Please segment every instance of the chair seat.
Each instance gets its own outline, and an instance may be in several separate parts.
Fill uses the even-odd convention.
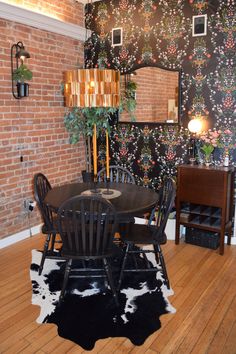
[[[164,233],[157,238],[154,237],[156,232],[156,226],[148,226],[150,225],[135,224],[131,223],[126,225],[122,225],[121,230],[121,237],[122,241],[126,243],[143,244],[164,244],[167,242],[167,238],[165,233]]]

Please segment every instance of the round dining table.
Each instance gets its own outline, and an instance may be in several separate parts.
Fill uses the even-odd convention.
[[[69,198],[79,195],[98,195],[109,200],[116,209],[119,218],[127,217],[140,216],[149,211],[154,207],[158,199],[158,194],[153,190],[142,186],[138,186],[134,184],[122,183],[95,183],[97,184],[91,183],[74,183],[58,186],[51,189],[47,194],[44,201],[48,206],[56,212],[62,203]]]

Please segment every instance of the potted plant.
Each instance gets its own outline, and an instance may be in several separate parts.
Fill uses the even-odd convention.
[[[98,107],[82,108],[74,107],[71,111],[65,114],[64,119],[64,123],[66,128],[70,135],[70,143],[75,144],[80,140],[81,136],[83,137],[84,141],[86,156],[86,171],[82,171],[83,180],[91,180],[93,176],[92,170],[91,151],[91,138],[93,134],[94,124],[96,124],[97,132],[97,136],[102,129],[107,129],[110,133],[110,125],[109,123],[110,115],[115,113],[117,109],[116,108],[108,107],[109,108]]]
[[[29,94],[29,84],[24,82],[26,81],[24,80],[31,80],[33,76],[32,70],[31,72],[26,65],[22,63],[18,68],[13,71],[13,80],[17,81],[17,85],[16,83],[17,89],[18,97],[27,97]]]
[[[82,172],[83,180],[89,180],[93,179],[92,167],[91,154],[91,138],[93,134],[94,124],[96,124],[97,132],[98,136],[102,129],[106,129],[110,134],[110,122],[111,116],[120,111],[120,112],[124,110],[128,113],[133,121],[135,120],[134,112],[136,107],[136,100],[135,93],[137,86],[136,82],[130,81],[127,84],[126,89],[124,93],[121,98],[121,103],[118,109],[111,107],[93,107],[85,108],[73,107],[71,111],[67,112],[64,117],[64,123],[66,128],[70,135],[70,143],[75,144],[80,140],[81,136],[84,138],[84,142],[86,155],[86,170]]]
[[[217,131],[209,129],[208,131],[204,132],[201,133],[200,138],[199,136],[202,145],[201,148],[201,150],[204,154],[204,162],[206,166],[210,166],[210,165],[212,162],[212,154],[215,148],[216,146],[217,148],[217,140],[219,136],[219,134]]]

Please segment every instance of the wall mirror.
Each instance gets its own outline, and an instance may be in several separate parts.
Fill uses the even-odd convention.
[[[147,66],[136,69],[128,74],[121,75],[121,92],[124,92],[126,86],[128,81],[132,81],[137,84],[137,88],[135,94],[137,107],[134,113],[137,122],[154,123],[179,123],[180,111],[180,71],[176,71],[152,66]],[[126,112],[122,112],[119,117],[119,122],[130,122],[130,117]]]

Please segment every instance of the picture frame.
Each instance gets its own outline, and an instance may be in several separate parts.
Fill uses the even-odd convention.
[[[118,46],[122,46],[123,42],[123,28],[119,27],[120,28],[113,28],[112,31],[112,47]]]
[[[192,17],[192,35],[193,37],[200,36],[205,36],[207,33],[207,15],[205,14],[203,15],[196,15]]]

